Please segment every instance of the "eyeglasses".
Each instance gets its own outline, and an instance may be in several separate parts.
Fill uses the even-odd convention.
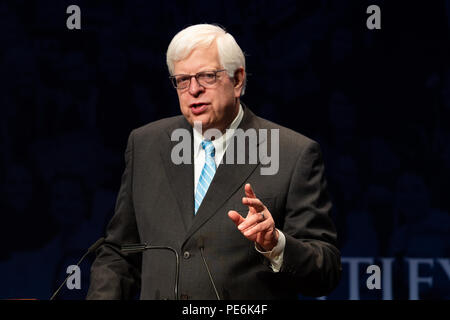
[[[183,74],[174,75],[169,77],[171,80],[173,85],[175,89],[182,90],[188,88],[190,85],[192,77],[195,77],[196,81],[203,87],[210,87],[217,82],[217,73],[222,72],[227,70],[223,69],[222,70],[208,71],[203,71],[196,74],[195,75]]]

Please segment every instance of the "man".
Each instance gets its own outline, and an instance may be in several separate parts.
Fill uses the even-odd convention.
[[[88,299],[126,299],[135,297],[140,292],[140,299],[174,299],[174,280],[178,274],[177,299],[285,299],[296,298],[298,293],[313,296],[321,296],[330,293],[340,280],[340,252],[336,248],[336,233],[329,215],[331,204],[327,194],[322,157],[317,143],[299,134],[258,117],[239,101],[245,87],[245,61],[243,53],[232,36],[217,26],[203,24],[189,27],[178,33],[170,43],[167,54],[168,68],[178,95],[182,116],[163,119],[134,130],[130,135],[125,155],[126,165],[117,201],[115,214],[107,228],[107,244],[97,250],[97,257],[92,267]],[[226,157],[231,151],[232,139],[238,131],[277,131],[276,139],[258,139],[257,146],[259,156],[262,147],[268,148],[276,144],[280,151],[278,162],[280,169],[270,174],[263,174],[261,161],[240,163],[235,161],[241,149],[234,152],[235,157]],[[177,144],[172,137],[175,130],[188,130],[192,135],[189,161],[182,163],[175,162],[173,151]],[[148,250],[141,254],[125,254],[119,250],[121,245],[138,243],[170,247],[180,254],[178,273],[173,252],[169,250]],[[220,132],[211,136],[209,131]]]

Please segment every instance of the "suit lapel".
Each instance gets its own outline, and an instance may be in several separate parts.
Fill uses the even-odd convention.
[[[188,122],[183,118],[180,117],[180,121],[176,124],[168,128],[165,133],[160,144],[160,152],[164,167],[167,175],[168,181],[178,205],[179,209],[179,213],[184,225],[186,232],[192,224],[194,208],[194,178],[193,155],[192,147],[193,143],[192,138],[192,128]],[[180,141],[171,141],[172,132],[177,129],[186,129],[189,133],[191,150],[190,155],[191,159],[190,164],[183,164],[175,165],[171,158],[171,153],[173,149]]]
[[[226,164],[224,163],[219,166],[216,172],[205,196],[199,208],[191,226],[188,231],[185,241],[191,236],[221,208],[226,202],[247,180],[247,179],[259,164],[249,164],[247,160],[244,164]],[[245,131],[246,130],[252,128],[258,131],[259,127],[256,116],[247,108],[245,108],[244,115],[239,128]],[[247,146],[246,150],[247,154],[249,149]],[[224,157],[226,159],[226,150]],[[258,145],[262,142],[263,141],[259,141]]]

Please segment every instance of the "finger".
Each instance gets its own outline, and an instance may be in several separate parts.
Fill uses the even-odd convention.
[[[236,226],[238,226],[246,220],[236,211],[232,210],[231,209],[228,213],[229,218],[234,222]]]
[[[245,186],[245,191],[246,197],[252,198],[256,198],[256,195],[253,190],[250,184],[248,182]]]
[[[262,222],[255,225],[254,225],[243,232],[244,236],[249,237],[251,237],[259,233],[266,233],[274,230],[274,228],[273,224],[270,220],[266,220]]]
[[[247,217],[238,227],[239,230],[244,231],[252,226],[261,222],[264,220],[260,214],[254,214],[256,215],[247,216]]]
[[[243,204],[252,208],[253,208],[252,213],[264,211],[265,209],[265,207],[263,203],[257,198],[251,198],[245,197],[241,200]]]

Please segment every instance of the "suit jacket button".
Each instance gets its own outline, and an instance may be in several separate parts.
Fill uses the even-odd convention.
[[[183,293],[180,297],[181,300],[188,300],[189,299],[188,295],[184,294]]]
[[[184,259],[189,259],[190,257],[190,252],[189,251],[185,251],[183,255]]]

